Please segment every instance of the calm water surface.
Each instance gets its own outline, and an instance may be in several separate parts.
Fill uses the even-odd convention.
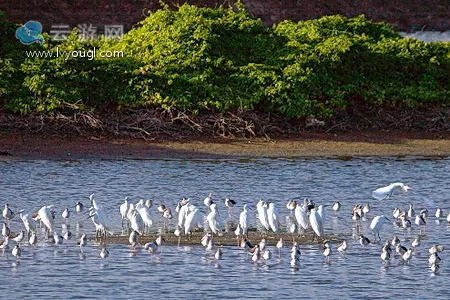
[[[430,213],[426,234],[408,266],[395,259],[385,268],[380,258],[380,245],[371,245],[364,251],[356,238],[357,232],[351,217],[351,207],[358,203],[373,203],[373,209],[362,223],[360,232],[372,238],[368,227],[373,216],[383,214],[390,216],[395,206],[405,209],[413,202],[417,210],[428,205],[421,197],[410,193],[395,193],[392,199],[376,203],[371,198],[371,190],[395,182],[407,183],[444,210],[445,217],[450,211],[450,159],[390,158],[355,158],[350,160],[316,159],[136,160],[23,161],[0,161],[0,189],[1,205],[8,202],[15,211],[35,212],[43,205],[54,204],[57,210],[56,223],[61,231],[63,209],[81,200],[88,207],[88,194],[95,193],[97,199],[107,210],[115,231],[120,232],[119,206],[127,195],[134,203],[142,198],[173,207],[184,195],[204,211],[203,200],[210,191],[217,200],[229,197],[238,200],[233,217],[235,221],[243,205],[247,203],[254,208],[259,198],[276,202],[284,223],[288,212],[285,205],[287,199],[308,197],[320,204],[331,204],[338,199],[344,206],[339,214],[328,211],[324,232],[347,238],[349,249],[345,259],[334,251],[329,265],[325,264],[320,245],[302,246],[301,266],[298,270],[290,268],[289,247],[284,247],[279,260],[274,245],[269,245],[274,257],[267,263],[255,265],[243,250],[233,247],[223,247],[223,259],[218,262],[201,247],[162,246],[162,255],[151,256],[145,251],[130,252],[128,245],[108,245],[110,256],[106,261],[99,257],[100,246],[89,243],[83,256],[73,242],[59,247],[41,241],[35,248],[23,244],[23,255],[18,263],[9,252],[0,258],[1,282],[12,298],[135,298],[139,297],[204,299],[231,298],[367,298],[385,298],[391,296],[406,298],[447,298],[450,294],[448,257],[450,228],[445,218],[439,222],[434,217],[435,207],[428,206]],[[387,222],[380,233],[384,240],[397,235],[407,247],[420,231],[415,224],[411,230],[405,230]],[[444,246],[440,271],[433,275],[428,266],[428,247],[436,242]],[[85,232],[92,235],[95,229],[85,215],[77,227],[74,212],[70,221],[70,229],[78,234]],[[24,230],[18,217],[11,222],[12,231]],[[227,210],[222,201],[218,206],[222,216],[226,218]],[[159,216],[154,209],[155,224],[160,224]],[[257,224],[253,209],[251,222]]]

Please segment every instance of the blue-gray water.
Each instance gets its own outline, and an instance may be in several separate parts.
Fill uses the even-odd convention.
[[[344,259],[335,250],[338,245],[334,243],[331,264],[325,264],[320,244],[301,247],[302,253],[300,267],[297,271],[290,267],[289,246],[284,247],[279,261],[274,245],[269,246],[274,256],[268,263],[255,265],[243,250],[236,247],[223,247],[223,260],[215,261],[212,254],[207,258],[203,247],[162,246],[162,254],[152,256],[141,249],[132,254],[128,245],[107,245],[111,256],[105,260],[99,258],[100,246],[89,243],[82,256],[73,240],[69,244],[58,247],[42,241],[34,247],[24,244],[22,256],[18,264],[8,250],[0,260],[1,283],[11,297],[22,298],[135,298],[139,297],[204,299],[233,298],[383,298],[394,296],[405,298],[445,298],[449,295],[447,254],[450,234],[450,227],[445,219],[450,210],[450,159],[390,158],[355,158],[350,160],[324,159],[132,160],[28,161],[0,161],[0,205],[8,202],[15,211],[35,212],[43,205],[54,204],[57,212],[56,223],[60,231],[62,222],[61,211],[81,200],[88,207],[88,195],[94,193],[97,200],[106,208],[115,231],[120,232],[119,206],[127,195],[134,203],[142,198],[173,207],[183,197],[191,197],[191,202],[207,212],[202,201],[209,192],[213,192],[216,201],[230,196],[238,202],[233,211],[235,220],[245,202],[254,208],[259,198],[276,202],[283,221],[288,213],[285,205],[287,199],[308,197],[319,204],[331,204],[338,199],[344,206],[338,215],[328,209],[325,233],[334,233],[347,239],[350,247]],[[358,203],[374,203],[368,218],[361,223],[361,233],[373,238],[368,228],[372,216],[383,214],[391,217],[394,206],[407,209],[409,203],[414,203],[417,211],[426,204],[420,197],[410,193],[396,192],[391,199],[375,203],[371,197],[372,190],[393,182],[404,182],[443,209],[445,216],[439,223],[434,218],[435,208],[431,207],[425,236],[409,264],[405,266],[394,257],[386,269],[380,258],[380,245],[371,245],[364,251],[356,238],[355,225],[351,218],[351,208]],[[408,231],[387,222],[381,230],[382,240],[398,235],[407,247],[420,231],[416,224]],[[431,273],[428,264],[428,247],[436,242],[446,248],[440,255],[443,260],[438,274]],[[70,227],[74,233],[87,232],[90,236],[95,231],[91,221],[84,217],[82,227],[75,226],[75,213],[71,212]],[[24,229],[17,216],[11,223],[12,232]],[[227,210],[222,201],[218,206],[222,216],[227,218]],[[252,223],[256,223],[255,208],[251,213]],[[158,215],[153,207],[156,225]]]

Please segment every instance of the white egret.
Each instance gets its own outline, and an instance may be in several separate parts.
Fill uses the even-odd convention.
[[[265,229],[267,232],[270,228],[270,226],[268,222],[267,209],[267,207],[262,199],[260,199],[257,205],[257,208],[258,218],[261,224]]]
[[[379,233],[383,225],[386,220],[390,221],[388,218],[383,215],[379,216],[374,217],[370,225],[370,228],[373,233],[376,236],[374,237],[378,236],[378,237],[381,242],[381,239]]]
[[[12,255],[16,257],[16,259],[19,259],[21,255],[21,249],[19,245],[17,245],[19,244],[15,245],[12,251]]]
[[[124,201],[125,202],[120,205],[119,210],[121,215],[122,223],[122,229],[124,226],[124,221],[128,221],[127,214],[129,209],[128,198],[129,197],[125,197]]]
[[[97,233],[101,233],[104,237],[105,239],[107,233],[113,234],[113,232],[110,228],[108,224],[108,217],[102,205],[98,204],[96,200],[94,198],[94,193],[89,196],[92,206],[90,209],[90,216],[96,228]]]
[[[267,203],[266,201],[267,210],[267,214],[268,222],[270,227],[273,232],[277,232],[279,228],[278,210],[273,202]]]
[[[246,235],[248,237],[249,218],[248,213],[248,209],[249,209],[247,204],[245,204],[243,208],[243,210],[240,214],[239,221],[239,226],[241,227],[242,231],[242,235]]]
[[[190,204],[185,206],[187,206],[187,215],[185,219],[184,226],[184,231],[185,235],[189,235],[189,240],[191,237],[192,231],[197,228],[199,228],[203,225],[201,225],[202,221],[202,216],[200,210],[194,205]]]
[[[311,210],[309,218],[311,226],[314,231],[315,235],[316,235],[319,237],[323,236],[323,230],[324,232],[323,226],[323,222],[321,217],[318,212],[316,208],[311,209]],[[313,241],[314,239],[314,234],[313,236]]]
[[[144,234],[145,226],[142,216],[140,215],[138,211],[135,210],[131,213],[130,218],[130,227],[135,231],[142,235]]]
[[[36,225],[34,221],[32,221],[29,215],[30,214],[24,214],[20,213],[19,215],[23,223],[28,234],[29,236],[31,233],[36,231]]]
[[[406,192],[411,189],[410,187],[402,183],[393,183],[388,186],[382,187],[377,189],[372,192],[372,197],[376,199],[377,200],[381,200],[388,199],[393,196],[392,195],[395,190],[398,190]]]
[[[54,224],[54,219],[52,215],[52,211],[53,205],[48,205],[50,206],[43,206],[43,207],[39,209],[38,214],[41,221],[44,225],[46,230],[46,234],[53,232]]]
[[[144,205],[140,205],[137,209],[138,212],[141,217],[144,224],[144,232],[146,227],[147,231],[153,224],[153,222],[150,209],[146,206]]]
[[[208,214],[207,219],[210,229],[211,230],[213,234],[220,235],[222,234],[221,221],[220,223],[219,217],[219,213],[217,209],[216,204],[211,204],[210,207],[211,212]]]
[[[307,213],[308,213],[307,203],[303,203],[302,205],[297,205],[294,211],[295,218],[297,222],[300,226],[300,229],[303,229],[303,231],[307,230],[309,227],[310,226],[308,217]]]

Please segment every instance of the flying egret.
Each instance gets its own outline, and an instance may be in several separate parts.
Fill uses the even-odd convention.
[[[379,233],[383,225],[386,220],[390,221],[388,218],[383,215],[379,216],[374,217],[370,225],[370,228],[373,233],[376,236],[374,237],[378,236],[378,237],[381,242],[381,239]]]
[[[393,196],[392,195],[395,190],[398,190],[406,192],[411,189],[410,187],[402,183],[396,182],[398,183],[393,183],[387,186],[383,187],[377,189],[372,192],[372,197],[376,199],[377,200],[381,200],[388,199]]]

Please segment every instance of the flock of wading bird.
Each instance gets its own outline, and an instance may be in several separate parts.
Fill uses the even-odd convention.
[[[11,221],[16,215],[6,203],[2,213],[5,220],[2,229],[3,240],[0,244],[4,256],[7,250],[12,248],[12,255],[19,259],[22,252],[21,246],[27,233],[29,247],[38,244],[37,227],[41,228],[42,236],[40,241],[57,245],[69,242],[72,238],[68,223],[71,212],[69,208],[64,209],[61,215],[63,219],[61,234],[57,232],[55,224],[56,213],[53,205],[43,206],[38,212],[31,215],[18,211],[19,216],[23,223],[25,229],[14,235],[9,228]],[[371,220],[370,229],[374,236],[373,241],[359,233],[359,220],[367,215],[371,208],[369,204],[361,205],[354,205],[351,213],[359,235],[359,242],[364,249],[369,243],[382,245],[380,258],[387,265],[392,257],[398,257],[402,263],[409,263],[413,255],[413,249],[420,246],[424,228],[427,224],[428,210],[424,209],[416,213],[412,204],[405,211],[395,208],[393,212],[394,223],[406,229],[412,226],[411,219],[420,228],[420,232],[414,240],[409,248],[402,244],[397,236],[382,243],[380,233],[384,223],[391,220],[384,215],[376,216]],[[174,230],[167,233],[178,237],[178,247],[183,234],[190,238],[193,231],[203,226],[205,234],[199,243],[206,248],[206,253],[214,253],[214,258],[218,260],[222,258],[223,247],[215,247],[213,239],[223,235],[223,225],[217,205],[210,194],[203,201],[209,212],[205,215],[187,198],[183,198],[177,205],[175,209],[178,215],[178,221]],[[315,237],[323,243],[323,254],[328,264],[333,251],[331,242],[324,238],[325,209],[328,205],[316,205],[312,200],[304,199],[302,203],[292,200],[288,201],[286,206],[290,213],[287,217],[288,222],[283,231],[292,234],[291,267],[299,268],[301,251],[296,239],[298,233],[304,234],[312,228],[313,234],[313,242]],[[119,209],[122,221],[122,230],[127,229],[132,252],[137,250],[140,237],[146,234],[153,225],[153,217],[151,211],[153,204],[151,200],[141,200],[136,204],[130,203],[126,197]],[[264,263],[271,259],[272,255],[265,238],[252,245],[248,238],[250,208],[246,203],[239,216],[239,220],[234,231],[239,246],[249,253],[254,264]],[[105,258],[109,256],[105,241],[107,234],[113,234],[107,212],[91,194],[90,199],[89,217],[95,226],[96,236],[101,245],[100,257]],[[279,234],[281,220],[275,203],[259,200],[256,206],[256,213],[263,237],[271,232]],[[157,254],[158,250],[165,241],[166,229],[166,221],[170,223],[173,217],[171,209],[162,204],[157,204],[157,210],[164,221],[161,232],[154,241],[146,243],[143,248],[152,254]],[[373,199],[380,200],[391,198],[395,190],[406,192],[414,190],[402,183],[394,183],[378,189],[372,192]],[[431,271],[437,273],[441,259],[438,254],[445,248],[439,245],[433,245],[429,250],[429,263]],[[229,219],[232,219],[232,208],[237,202],[227,197],[224,202],[228,210]],[[81,253],[88,242],[87,234],[83,233],[77,241]],[[346,253],[348,244],[344,239],[336,249],[343,257]],[[80,201],[74,206],[78,221],[85,208]],[[281,250],[286,242],[281,237],[275,246],[281,259]],[[332,205],[332,210],[338,213],[341,209],[341,202],[336,202]],[[436,208],[435,218],[444,218],[441,208]],[[450,224],[450,213],[446,218]]]

